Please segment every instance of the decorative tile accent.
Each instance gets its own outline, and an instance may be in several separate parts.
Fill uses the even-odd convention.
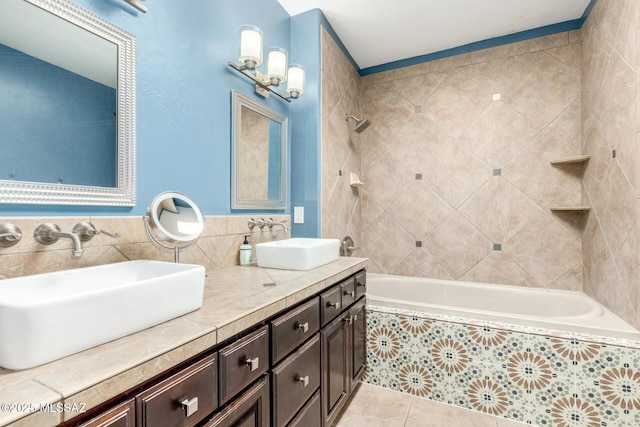
[[[367,306],[367,354],[368,366],[367,383],[480,412],[538,426],[592,427],[637,425],[640,415],[640,343],[636,342],[630,347],[599,343],[604,337],[593,337],[585,341],[577,336],[571,337],[542,334],[536,329],[525,332],[490,326],[485,322],[459,323],[438,314],[437,318],[426,318],[419,314],[392,309],[380,311],[376,307]]]

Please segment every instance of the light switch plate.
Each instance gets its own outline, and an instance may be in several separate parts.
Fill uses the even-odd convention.
[[[299,224],[303,224],[304,222],[304,207],[294,207],[294,223]]]

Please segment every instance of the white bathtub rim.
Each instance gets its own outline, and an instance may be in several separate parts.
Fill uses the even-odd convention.
[[[465,286],[485,286],[493,289],[502,290],[506,289],[518,292],[524,292],[564,294],[579,297],[592,302],[598,308],[582,315],[562,316],[541,318],[536,316],[518,314],[515,318],[508,313],[503,314],[479,309],[458,309],[454,307],[430,303],[426,304],[403,300],[367,294],[367,304],[372,307],[377,307],[383,309],[387,307],[398,310],[407,310],[414,314],[426,312],[427,317],[430,311],[440,316],[463,319],[467,323],[477,317],[482,323],[491,322],[513,326],[520,326],[526,329],[532,327],[541,328],[548,331],[576,333],[591,337],[598,337],[593,340],[600,342],[607,338],[631,340],[636,346],[640,345],[640,332],[622,319],[584,293],[578,291],[558,290],[539,288],[524,288],[519,286],[474,282],[456,281],[439,279],[406,277],[409,279],[417,279],[440,285],[445,285],[453,283]],[[400,278],[405,276],[368,273],[368,280]]]
[[[415,311],[375,305],[367,300],[366,309],[367,312],[376,312],[407,316],[451,323],[465,324],[480,327],[487,327],[491,329],[554,337],[569,339],[575,339],[579,341],[638,349],[640,350],[640,334],[633,334],[621,332],[602,335],[596,333],[592,334],[566,329],[555,329],[548,326],[550,325],[526,325],[467,317],[456,316],[449,314],[428,313],[421,311]]]

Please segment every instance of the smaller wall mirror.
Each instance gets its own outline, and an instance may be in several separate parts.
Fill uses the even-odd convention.
[[[147,209],[147,214],[144,218],[145,222],[145,228],[150,239],[158,246],[175,252],[175,262],[179,262],[179,250],[188,247],[198,239],[204,229],[204,218],[197,204],[190,198],[181,193],[173,192],[164,192],[155,197]]]
[[[233,90],[232,95],[232,182],[231,195],[232,209],[282,210],[286,208],[287,178],[287,138],[288,120],[286,116],[280,114]]]

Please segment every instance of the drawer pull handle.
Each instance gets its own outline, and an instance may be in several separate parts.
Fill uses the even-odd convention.
[[[259,365],[259,357],[254,357],[256,358],[248,358],[245,362],[245,364],[249,367],[252,372],[258,369]]]
[[[366,286],[366,282],[357,282],[357,286],[360,287],[364,287]]]
[[[307,375],[305,376],[299,376],[297,379],[297,381],[304,385],[303,386],[303,387],[307,387],[309,383],[309,376]]]
[[[332,307],[336,309],[339,309],[340,305],[340,303],[336,301],[337,302],[329,302],[328,305],[327,303],[328,307]]]
[[[297,329],[300,329],[304,333],[308,332],[309,328],[309,323],[307,322],[303,323],[298,324]]]
[[[185,411],[186,418],[187,417],[189,417],[198,411],[198,399],[199,398],[195,397],[191,399],[185,399],[181,402],[181,405]]]
[[[344,295],[348,295],[352,298],[354,298],[355,294],[355,292],[353,291],[344,291],[343,293]]]
[[[348,316],[344,318],[343,321],[350,325],[352,325],[353,324],[355,319],[351,316]]]

